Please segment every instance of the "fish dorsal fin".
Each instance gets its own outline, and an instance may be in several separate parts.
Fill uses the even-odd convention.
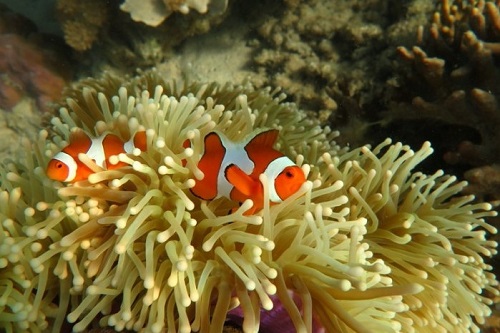
[[[137,131],[131,139],[134,144],[135,148],[137,148],[142,151],[148,150],[147,149],[147,138],[146,131]]]
[[[250,146],[256,146],[272,148],[277,140],[279,133],[280,132],[276,129],[269,129],[256,134],[253,138],[250,139],[247,145]]]
[[[221,152],[226,150],[223,143],[219,133],[215,132],[210,132],[205,136],[204,141],[204,156],[208,156],[212,154],[217,154]]]
[[[69,139],[69,143],[71,144],[75,142],[80,142],[78,141],[89,139],[89,136],[83,129],[75,127],[76,128],[72,128],[70,134]]]
[[[69,144],[62,150],[67,153],[73,157],[77,157],[79,153],[86,153],[90,147],[92,141],[88,134],[83,130],[79,128],[75,128],[71,130],[69,140]]]
[[[225,176],[229,183],[230,183],[240,192],[245,196],[252,197],[259,182],[258,180],[254,179],[248,175],[242,170],[237,166],[235,164],[231,164],[226,168],[225,172]]]

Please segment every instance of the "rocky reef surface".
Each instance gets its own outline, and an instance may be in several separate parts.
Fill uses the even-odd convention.
[[[64,89],[86,78],[106,75],[131,76],[154,67],[165,78],[239,84],[245,82],[257,88],[280,87],[287,95],[287,101],[294,102],[323,124],[341,132],[336,143],[352,149],[367,144],[375,145],[387,137],[410,144],[416,150],[425,141],[431,141],[436,153],[421,166],[423,172],[432,173],[440,168],[470,182],[463,192],[497,205],[500,198],[500,106],[498,102],[500,91],[500,1],[434,0],[393,1],[381,0],[331,1],[311,0],[255,1],[189,0],[147,1],[148,6],[136,6],[143,1],[92,1],[59,0],[47,1],[43,12],[53,13],[53,20],[30,22],[19,8],[0,10],[0,138],[0,154],[2,158],[15,156],[23,136],[31,139],[65,101],[61,99]],[[482,328],[489,333],[500,330],[500,316],[495,311]],[[494,272],[498,273],[500,267],[497,258],[493,258]],[[490,217],[489,222],[498,227],[498,221]]]

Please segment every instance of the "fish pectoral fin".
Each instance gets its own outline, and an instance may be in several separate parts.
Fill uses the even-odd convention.
[[[230,183],[240,192],[244,195],[250,197],[252,196],[259,181],[254,179],[248,175],[242,170],[234,164],[230,164],[225,170],[225,176],[229,183]]]

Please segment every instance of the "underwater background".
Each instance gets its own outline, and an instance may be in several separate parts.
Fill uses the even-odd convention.
[[[495,210],[500,201],[500,1],[448,0],[258,0],[131,0],[119,1],[88,0],[25,1],[1,0],[0,5],[0,160],[15,159],[22,146],[22,137],[33,141],[71,95],[76,87],[107,76],[126,80],[152,70],[165,80],[210,82],[251,85],[254,89],[279,88],[286,94],[285,102],[293,102],[310,117],[340,133],[334,142],[342,148],[354,149],[367,145],[376,146],[387,137],[417,150],[429,140],[435,152],[415,169],[430,175],[439,169],[469,183],[459,194],[474,195],[477,201],[491,203]],[[482,332],[500,332],[500,297],[485,290],[483,296],[492,300],[492,314],[480,326]],[[224,327],[225,332],[242,332],[241,323],[234,319]],[[500,263],[496,255],[486,260],[495,275],[499,275]],[[487,222],[498,229],[500,219],[488,216]],[[92,332],[113,332],[108,328],[88,328]],[[487,239],[498,242],[498,236],[489,234]]]

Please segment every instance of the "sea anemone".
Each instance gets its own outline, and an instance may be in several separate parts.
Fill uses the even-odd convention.
[[[212,84],[184,84],[162,81],[154,72],[123,84],[112,78],[82,84],[86,87],[69,92],[67,103],[33,145],[26,143],[25,155],[0,167],[1,196],[0,201],[0,326],[8,332],[21,330],[59,332],[65,326],[78,333],[94,325],[149,332],[221,332],[229,312],[238,308],[244,332],[258,332],[262,311],[271,311],[276,304],[283,308],[297,332],[310,332],[320,324],[327,332],[406,332],[432,329],[444,331],[451,327],[463,331],[477,328],[471,316],[479,323],[489,314],[490,299],[480,293],[485,289],[496,295],[496,281],[481,257],[494,255],[496,243],[486,240],[486,231],[495,232],[483,219],[494,214],[489,203],[473,203],[473,198],[457,196],[464,184],[439,172],[430,176],[410,171],[432,151],[428,143],[415,153],[408,147],[386,141],[372,150],[368,146],[348,152],[334,145],[335,132],[321,127],[292,104],[283,102],[285,95],[269,89],[255,90],[250,87]],[[223,132],[234,141],[240,140],[256,128],[279,128],[278,149],[297,161],[309,178],[299,191],[280,204],[268,205],[256,215],[243,215],[253,202],[246,200],[236,212],[228,213],[235,204],[224,198],[206,202],[194,197],[189,190],[202,175],[196,165],[203,150],[203,137],[213,129]],[[129,164],[124,168],[104,171],[83,155],[79,158],[96,172],[87,179],[70,185],[48,180],[43,170],[50,157],[66,145],[72,128],[80,128],[95,136],[109,131],[127,140],[139,129],[147,132],[148,150],[115,156],[112,162]],[[191,147],[185,149],[185,140],[190,139]],[[261,176],[264,188],[269,180]]]

